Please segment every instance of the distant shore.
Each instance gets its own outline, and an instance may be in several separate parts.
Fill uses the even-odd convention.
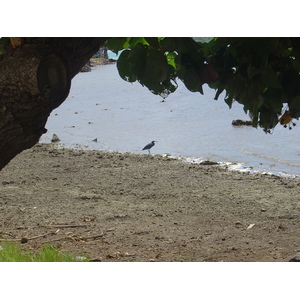
[[[82,67],[81,72],[89,72],[93,69],[91,68],[94,67],[102,65],[115,64],[116,62],[116,60],[115,59],[95,58],[91,58],[88,63],[84,66]]]

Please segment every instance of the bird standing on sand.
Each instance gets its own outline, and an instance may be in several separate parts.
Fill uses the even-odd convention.
[[[148,150],[149,152],[149,154],[151,154],[150,151],[150,149],[156,144],[154,143],[158,141],[152,141],[152,142],[146,145],[142,150]]]

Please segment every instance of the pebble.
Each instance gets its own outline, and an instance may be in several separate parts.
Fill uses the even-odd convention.
[[[239,221],[235,222],[235,224],[236,228],[240,228],[243,224]]]
[[[56,134],[53,134],[53,138],[52,136],[51,142],[55,143],[53,142],[59,142],[60,140]]]
[[[219,163],[214,161],[206,160],[201,162],[200,161],[199,165],[218,165]]]
[[[28,239],[24,237],[22,238],[21,239],[21,243],[23,244],[28,242]]]
[[[75,256],[75,260],[80,261],[88,260],[87,259],[87,257],[83,256]]]

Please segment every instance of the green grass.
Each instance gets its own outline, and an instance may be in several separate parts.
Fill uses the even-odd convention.
[[[24,252],[18,244],[14,243],[2,243],[0,250],[0,262],[79,262],[72,255],[63,253],[58,248],[49,245],[45,245],[41,250],[35,253],[28,252]],[[81,261],[88,261],[88,259],[80,260]]]

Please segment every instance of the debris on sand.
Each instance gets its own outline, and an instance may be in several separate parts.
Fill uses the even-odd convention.
[[[56,134],[53,134],[53,136],[51,140],[52,143],[59,142],[60,140]]]

